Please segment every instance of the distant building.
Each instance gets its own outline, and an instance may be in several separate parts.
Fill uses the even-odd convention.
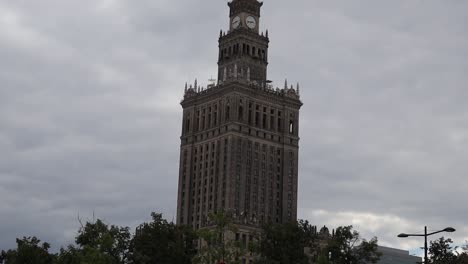
[[[414,256],[409,255],[409,251],[398,249],[380,246],[379,245],[378,251],[382,253],[382,255],[378,264],[411,264],[422,263],[422,258]]]

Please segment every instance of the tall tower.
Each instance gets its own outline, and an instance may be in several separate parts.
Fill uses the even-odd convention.
[[[259,28],[261,3],[256,0],[234,0],[228,4],[230,8],[230,28],[228,32],[221,31],[219,41],[218,81],[204,88],[195,83],[185,87],[185,93],[181,104],[183,109],[177,215],[177,224],[192,225],[196,229],[210,225],[208,217],[209,213],[224,210],[232,213],[235,222],[244,227],[257,227],[264,223],[282,223],[296,220],[297,216],[299,118],[299,110],[302,105],[299,96],[299,87],[289,87],[286,81],[284,88],[274,88],[267,79],[268,53],[269,38],[267,33],[261,33]]]

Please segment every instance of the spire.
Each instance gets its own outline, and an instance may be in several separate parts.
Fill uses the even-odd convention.
[[[265,37],[268,38],[269,34],[268,30],[266,30],[266,32]]]
[[[285,82],[284,89],[286,89],[287,91],[288,87],[288,83],[287,79],[285,79]]]
[[[223,33],[221,29],[220,32],[220,37],[219,35],[220,39],[223,35]]]
[[[196,90],[198,86],[197,82],[197,79],[195,79],[194,86]]]
[[[188,88],[187,81],[185,84],[185,94],[187,92]]]

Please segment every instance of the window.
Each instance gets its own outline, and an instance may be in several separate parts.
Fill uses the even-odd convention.
[[[243,121],[243,117],[244,113],[243,111],[244,111],[242,106],[240,106],[238,111],[238,115],[239,121]]]
[[[230,103],[228,102],[226,107],[226,111],[225,116],[226,121],[229,121],[230,117]]]
[[[190,115],[191,114],[187,115],[186,124],[186,132],[189,132],[190,130]]]

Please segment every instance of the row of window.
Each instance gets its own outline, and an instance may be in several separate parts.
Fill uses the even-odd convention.
[[[282,111],[274,108],[260,105],[251,101],[246,106],[241,98],[239,101],[237,106],[237,112],[233,112],[233,108],[229,99],[227,99],[223,108],[224,109],[218,108],[218,104],[214,104],[213,106],[206,106],[196,110],[192,113],[187,113],[185,117],[184,128],[184,133],[196,132],[217,127],[224,121],[225,122],[234,121],[243,123],[262,129],[281,133],[285,131],[285,126],[284,122],[285,118]],[[287,119],[287,132],[294,135],[297,135],[297,117],[295,113],[290,113]],[[224,115],[224,119],[222,119],[222,115]]]
[[[231,57],[240,56],[249,56],[256,59],[261,59],[262,61],[267,62],[267,53],[266,49],[261,48],[249,45],[249,44],[244,43],[240,44],[239,42],[228,47],[222,48],[220,51],[219,55],[219,59],[220,61],[231,58]]]
[[[281,148],[240,138],[231,141],[233,149],[228,148],[229,143],[228,139],[219,140],[194,147],[191,157],[192,161],[190,166],[186,150],[183,155],[183,178],[181,212],[182,217],[186,204],[186,200],[190,202],[190,211],[192,223],[203,224],[203,217],[214,210],[226,207],[226,195],[228,154],[232,149],[234,156],[234,190],[233,197],[235,207],[240,214],[242,196],[244,200],[242,211],[247,212],[250,217],[259,216],[261,222],[276,219],[277,223],[282,213],[282,192],[287,192],[287,199],[286,208],[289,218],[293,213],[295,183],[294,179],[295,173],[295,155],[293,151],[288,151],[288,172],[286,182],[282,180],[283,155]],[[186,182],[192,182],[189,191],[191,196],[186,199]],[[191,181],[187,181],[187,175],[191,175]],[[218,201],[218,195],[221,195],[222,202]],[[244,163],[246,172],[241,171]],[[242,181],[242,176],[245,173],[245,182]],[[245,186],[244,193],[240,190]]]

